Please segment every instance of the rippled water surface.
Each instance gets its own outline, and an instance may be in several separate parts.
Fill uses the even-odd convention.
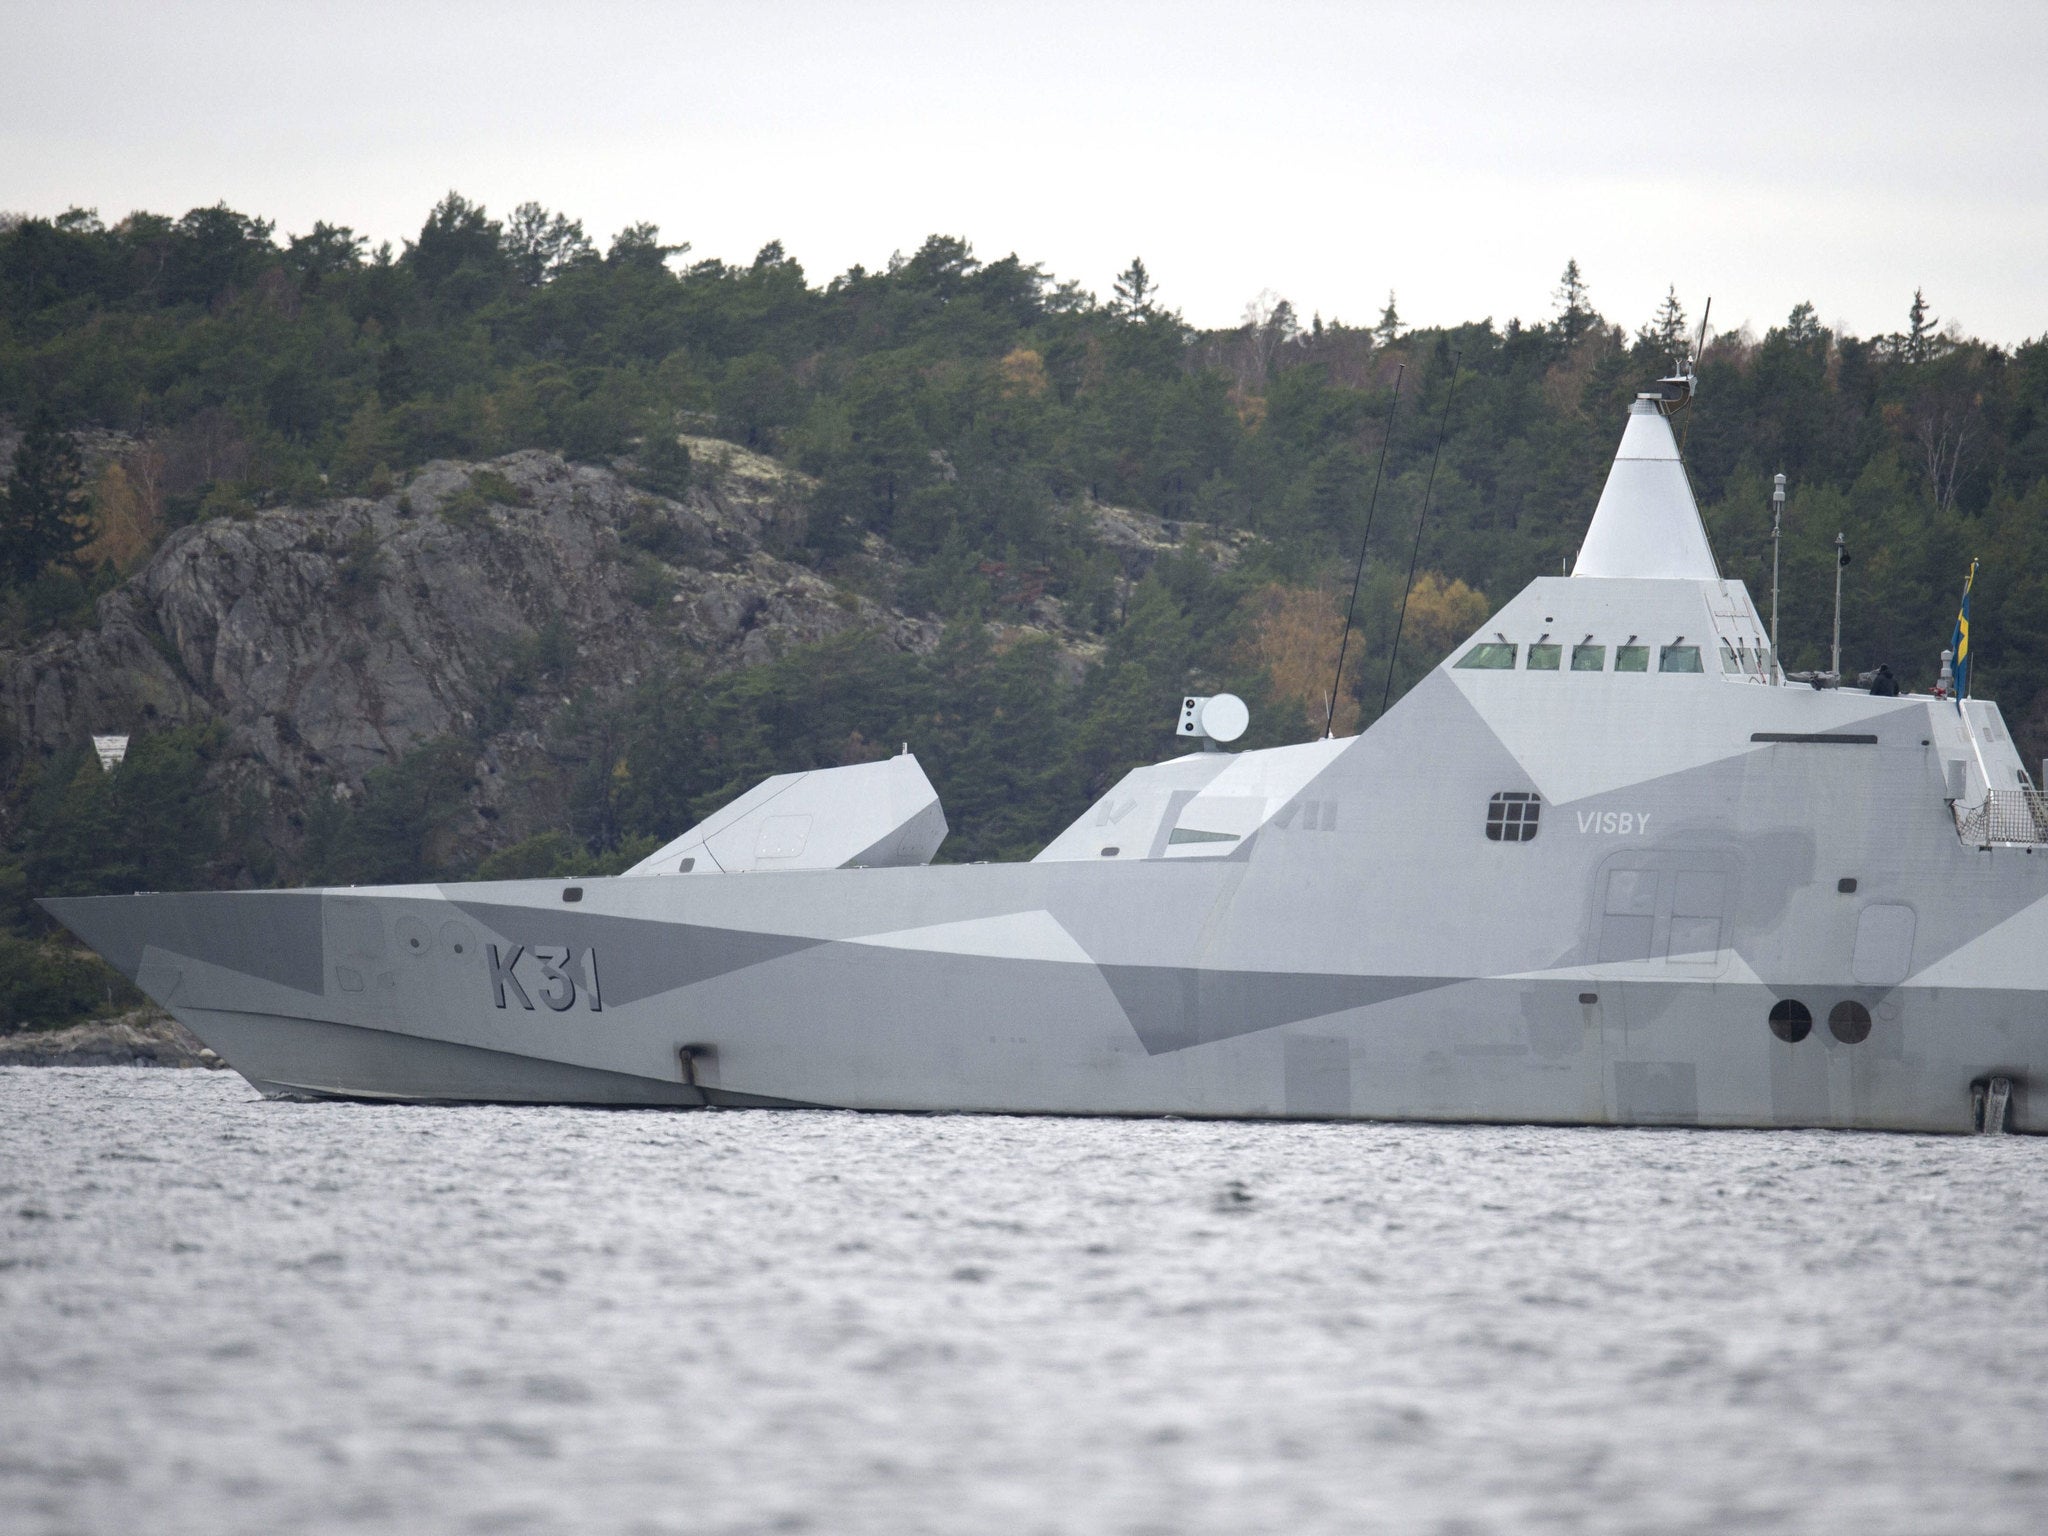
[[[8,1532],[663,1532],[2038,1531],[2048,1527],[2048,1144],[2037,1139],[897,1117],[826,1113],[432,1109],[267,1103],[225,1072],[0,1069],[0,1528]]]

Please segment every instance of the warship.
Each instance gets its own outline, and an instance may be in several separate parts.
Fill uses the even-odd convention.
[[[1670,422],[1692,392],[1689,371],[1636,398],[1571,574],[1535,579],[1359,736],[1237,752],[1245,709],[1229,694],[1183,700],[1177,732],[1194,751],[1129,773],[1029,862],[932,865],[948,827],[915,756],[772,778],[619,877],[47,899],[46,908],[268,1095],[369,1100],[1113,1115],[2042,1132],[2048,1114],[2030,1084],[2048,1071],[2048,810],[1991,701],[1790,679],[1745,585],[1720,576]]]

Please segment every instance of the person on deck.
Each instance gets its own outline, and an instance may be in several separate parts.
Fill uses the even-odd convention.
[[[1869,692],[1872,696],[1887,697],[1896,697],[1899,693],[1898,683],[1887,664],[1880,664],[1870,685]]]

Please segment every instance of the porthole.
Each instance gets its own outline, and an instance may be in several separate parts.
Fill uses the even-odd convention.
[[[1788,1043],[1796,1043],[1806,1038],[1812,1027],[1812,1017],[1808,1008],[1798,1000],[1784,999],[1775,1005],[1769,1013],[1769,1027],[1776,1037]]]
[[[1485,830],[1488,839],[1499,842],[1525,842],[1533,839],[1538,833],[1541,805],[1540,798],[1532,792],[1509,791],[1495,793],[1489,801]]]
[[[1103,847],[1100,851],[1100,856],[1106,858],[1114,858],[1119,856],[1121,847],[1114,845]]]
[[[1847,1044],[1858,1044],[1868,1038],[1872,1025],[1870,1012],[1862,1003],[1852,999],[1845,999],[1834,1006],[1829,1015],[1829,1030],[1838,1041]]]

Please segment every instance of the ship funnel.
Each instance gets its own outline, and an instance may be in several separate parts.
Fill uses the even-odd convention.
[[[1674,378],[1639,396],[1631,406],[1622,440],[1571,574],[1578,577],[1717,580],[1719,574],[1667,415],[1691,395],[1690,379]]]

